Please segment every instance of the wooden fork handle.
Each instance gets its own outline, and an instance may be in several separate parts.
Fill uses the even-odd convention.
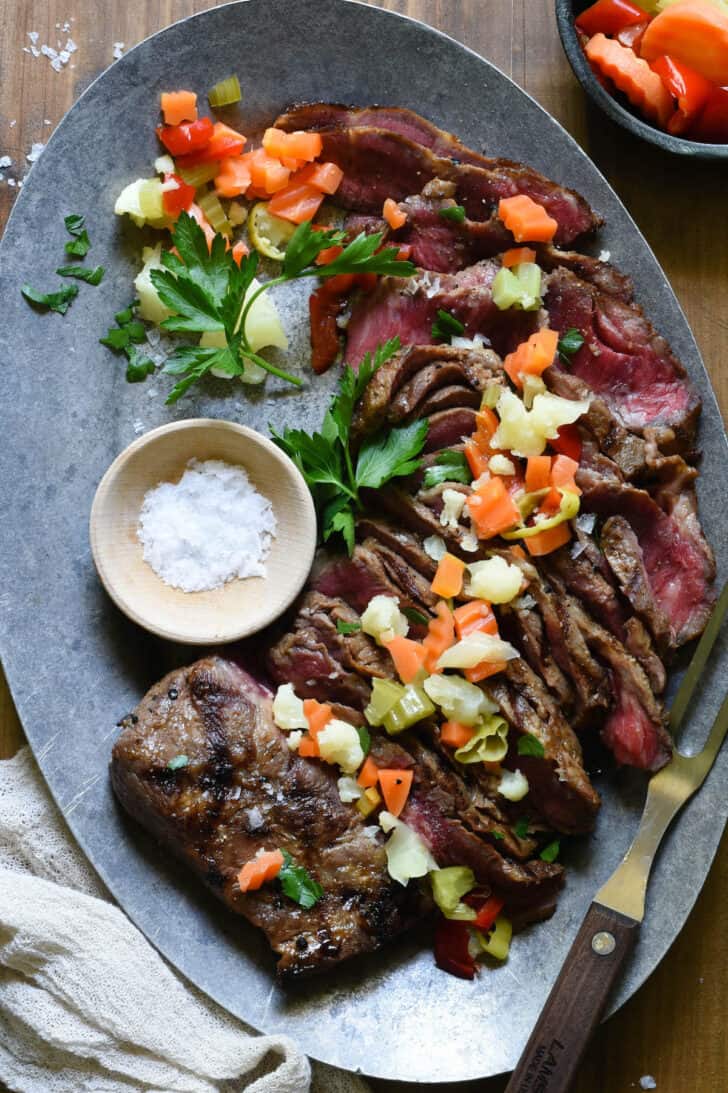
[[[592,903],[518,1064],[504,1093],[568,1093],[591,1036],[603,1013],[611,990],[638,936],[639,922],[596,903]]]

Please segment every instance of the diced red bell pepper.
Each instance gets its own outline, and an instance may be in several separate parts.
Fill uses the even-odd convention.
[[[206,163],[241,155],[246,141],[246,137],[221,122],[215,122],[209,141],[200,150],[193,150],[192,154],[183,156],[179,161],[180,166],[190,168]]]
[[[714,87],[703,110],[698,118],[687,134],[690,138],[708,142],[721,143],[728,143],[728,86]]]
[[[443,917],[438,922],[435,933],[434,946],[434,953],[437,966],[443,970],[463,979],[473,979],[475,972],[475,961],[469,951],[470,934],[466,924],[460,921],[450,920]]]
[[[590,37],[601,32],[608,36],[614,36],[624,28],[645,21],[645,11],[628,0],[597,0],[597,2],[580,14],[575,21],[576,27]]]
[[[208,117],[203,117],[194,122],[182,123],[176,126],[157,126],[157,135],[168,152],[175,157],[197,152],[208,145],[213,134],[213,122]]]
[[[334,363],[339,350],[339,333],[336,319],[343,309],[347,296],[354,284],[354,275],[349,274],[328,278],[309,298],[310,332],[312,355],[312,367],[317,374],[322,374]]]
[[[494,896],[490,896],[477,911],[477,916],[473,923],[474,926],[484,931],[489,930],[504,907],[504,901]]]
[[[173,180],[177,185],[177,189],[163,190],[163,207],[166,215],[175,219],[179,216],[180,212],[188,210],[195,197],[195,187],[186,183],[177,175],[168,173],[164,175],[164,184]]]
[[[640,53],[640,44],[651,19],[646,17],[643,22],[634,24],[623,28],[616,36],[617,41],[622,45],[633,50],[638,56]]]
[[[677,102],[677,109],[668,122],[668,131],[675,134],[681,134],[685,132],[702,111],[710,97],[713,86],[705,77],[680,61],[666,55],[651,62],[650,66],[661,78],[666,88]]]
[[[565,455],[579,463],[582,451],[582,443],[580,434],[578,428],[575,424],[569,424],[559,428],[557,437],[549,441],[550,447],[558,453]]]

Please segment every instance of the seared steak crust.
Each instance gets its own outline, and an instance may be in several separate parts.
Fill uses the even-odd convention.
[[[302,759],[288,749],[284,735],[272,722],[270,694],[234,663],[213,656],[169,674],[146,695],[114,746],[111,773],[114,790],[126,810],[152,832],[163,845],[185,861],[229,908],[263,930],[279,961],[276,972],[284,979],[325,969],[355,954],[374,950],[428,912],[429,901],[415,886],[404,888],[389,878],[382,841],[352,806],[339,801],[335,768]],[[271,884],[255,892],[241,893],[236,880],[240,868],[261,849],[284,849],[324,887],[324,896],[312,909],[304,910]],[[187,765],[172,772],[168,763],[179,754],[189,757]]]

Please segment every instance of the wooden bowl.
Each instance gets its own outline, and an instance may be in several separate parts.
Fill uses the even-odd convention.
[[[162,426],[137,439],[114,460],[99,484],[91,510],[90,535],[92,553],[100,579],[116,605],[136,623],[159,636],[177,642],[203,645],[234,641],[255,633],[278,617],[298,595],[310,571],[316,543],[316,516],[308,486],[291,460],[269,440],[250,428],[231,422],[211,419],[190,419]],[[178,482],[191,458],[202,460],[216,459],[245,467],[254,486],[271,502],[278,525],[266,562],[266,576],[236,579],[213,591],[185,592],[165,584],[143,558],[143,548],[136,535],[144,494],[160,482]]]

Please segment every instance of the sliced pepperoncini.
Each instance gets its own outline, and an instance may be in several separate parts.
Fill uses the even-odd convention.
[[[525,539],[556,527],[565,522],[574,519],[578,514],[580,507],[580,500],[578,495],[572,491],[560,488],[561,502],[559,510],[554,516],[529,526],[525,526],[508,532],[500,533],[505,540],[516,540]]]

